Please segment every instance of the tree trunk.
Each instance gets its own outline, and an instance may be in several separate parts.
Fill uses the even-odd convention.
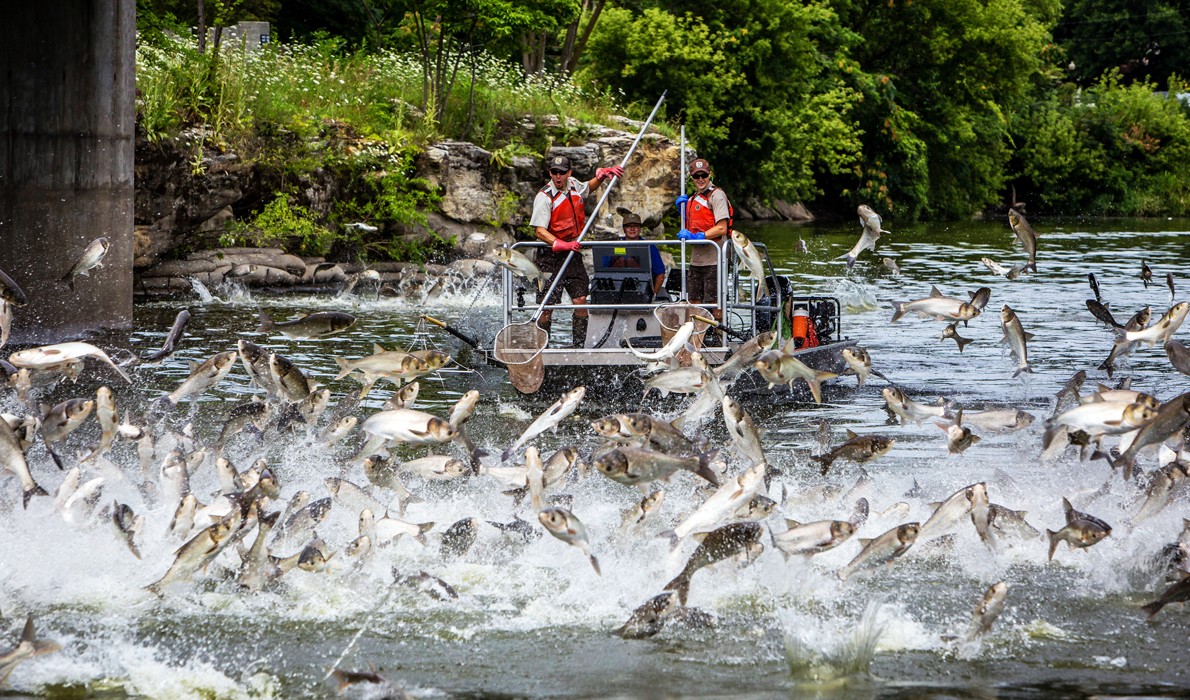
[[[593,0],[593,4],[591,14],[570,60],[567,64],[563,66],[563,70],[568,74],[573,73],[584,50],[587,42],[598,19],[606,0]]]
[[[571,64],[579,25],[582,18],[582,14],[586,11],[588,4],[588,0],[583,0],[579,14],[567,28],[561,54],[561,66],[563,70],[568,73],[567,66]]]
[[[204,54],[206,49],[207,31],[205,13],[205,0],[197,0],[198,30],[198,50],[200,54]]]

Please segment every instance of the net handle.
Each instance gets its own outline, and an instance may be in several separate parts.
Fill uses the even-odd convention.
[[[549,288],[531,319],[535,323],[542,315],[546,306],[564,275],[567,268],[576,253],[572,250],[567,255],[558,272],[554,274]],[[603,191],[591,215],[587,218],[583,228],[576,241],[581,242],[590,229],[598,214],[618,180],[618,176],[613,175],[609,184]],[[666,97],[667,91],[665,89],[620,164],[621,169],[627,166],[628,162]]]

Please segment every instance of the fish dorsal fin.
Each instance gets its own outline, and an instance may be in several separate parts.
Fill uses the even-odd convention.
[[[1062,502],[1065,513],[1070,514],[1074,510],[1071,504],[1067,498],[1063,496]]]
[[[21,636],[21,642],[34,642],[36,638],[32,614],[28,614]]]
[[[793,519],[786,518],[785,522],[788,529],[792,529],[797,528],[802,526],[802,523]]]
[[[693,539],[700,544],[705,540],[710,533],[706,532],[699,532],[701,533],[696,533],[692,535]]]
[[[1098,383],[1095,390],[1099,393],[1108,392],[1113,390],[1113,388],[1109,386],[1102,383]]]
[[[1097,403],[1106,401],[1101,394],[1096,393],[1087,397],[1083,397],[1079,400],[1083,403]]]
[[[859,541],[862,547],[866,547],[873,541],[872,538],[860,538]]]
[[[937,510],[942,504],[942,502],[932,502],[927,504],[927,507],[932,508],[930,509]]]
[[[848,440],[854,439],[859,437],[859,435],[850,429],[846,429],[846,434]]]
[[[1035,338],[1035,334],[1028,332],[1024,332],[1023,336],[1025,340],[1026,341],[1030,341],[1034,339]]]
[[[931,289],[929,297],[932,298],[942,297],[944,295],[938,289],[935,285],[931,285]]]
[[[378,354],[383,353],[388,351],[385,348],[375,342],[373,345],[373,354]]]

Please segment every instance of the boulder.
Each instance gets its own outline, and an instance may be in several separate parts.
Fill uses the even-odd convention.
[[[813,221],[815,217],[805,207],[801,202],[791,204],[780,199],[775,199],[772,203],[774,208],[784,219],[792,221]]]

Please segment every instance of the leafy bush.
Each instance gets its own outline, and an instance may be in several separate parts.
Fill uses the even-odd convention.
[[[1020,145],[1016,159],[1022,186],[1017,195],[1036,198],[1049,210],[1060,213],[1098,215],[1186,215],[1190,210],[1190,113],[1180,101],[1154,91],[1154,85],[1142,81],[1122,86],[1118,73],[1105,74],[1094,86],[1080,93],[1068,90],[1035,107],[1015,125]],[[1170,83],[1170,94],[1187,89],[1175,79]]]
[[[237,221],[230,224],[228,232],[220,237],[220,244],[225,246],[246,245],[261,247],[276,246],[305,255],[321,255],[325,253],[334,239],[334,235],[316,221],[307,208],[299,205],[291,205],[287,196],[281,195],[273,199],[251,221],[243,222]]]

